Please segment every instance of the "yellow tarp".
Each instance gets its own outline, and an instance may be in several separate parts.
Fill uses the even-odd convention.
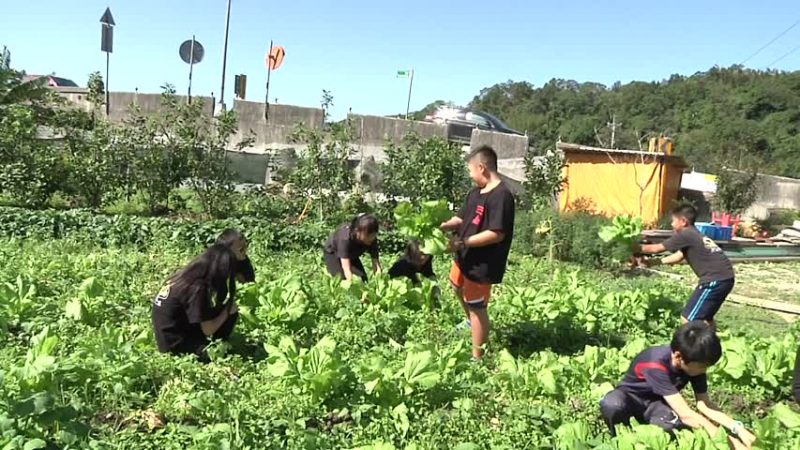
[[[660,158],[634,155],[580,152],[567,152],[564,172],[568,183],[559,198],[561,212],[582,209],[610,216],[621,215],[641,216],[645,223],[656,224],[666,212],[677,195],[680,182],[680,169],[668,166]]]

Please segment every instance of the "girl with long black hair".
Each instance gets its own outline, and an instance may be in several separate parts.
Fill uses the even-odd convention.
[[[238,317],[238,309],[235,301],[237,256],[226,244],[214,244],[169,279],[153,301],[152,318],[156,340],[160,351],[176,354],[194,354],[203,360],[207,359],[205,348],[211,339],[227,339],[233,330]]]

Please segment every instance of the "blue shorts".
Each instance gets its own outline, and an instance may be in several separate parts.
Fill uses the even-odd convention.
[[[733,278],[725,280],[708,282],[699,284],[693,293],[688,303],[682,312],[682,316],[690,321],[697,320],[711,321],[712,320],[724,301],[733,289],[735,282]]]

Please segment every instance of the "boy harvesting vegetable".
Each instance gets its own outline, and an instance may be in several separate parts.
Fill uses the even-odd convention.
[[[694,207],[686,205],[675,208],[672,212],[672,227],[675,232],[673,236],[662,243],[641,246],[640,253],[655,254],[668,251],[673,253],[665,258],[646,260],[645,265],[650,266],[661,264],[676,264],[686,260],[699,279],[699,283],[682,313],[683,323],[695,320],[703,320],[714,326],[714,316],[735,285],[733,266],[728,258],[712,239],[705,236],[694,226],[697,213]]]
[[[462,208],[456,216],[440,225],[444,231],[457,231],[457,236],[451,241],[450,250],[456,253],[450,275],[450,280],[461,303],[471,327],[473,358],[483,357],[483,346],[487,343],[490,325],[487,309],[493,284],[501,283],[505,272],[513,235],[515,208],[514,196],[502,181],[497,171],[497,155],[490,146],[482,146],[470,154],[468,161],[469,174],[476,186],[469,193]]]
[[[683,325],[674,334],[671,344],[645,349],[633,361],[628,371],[617,388],[606,395],[600,402],[602,416],[612,434],[616,434],[615,427],[620,424],[630,425],[630,418],[635,418],[638,422],[656,425],[671,433],[678,429],[691,428],[703,428],[713,437],[718,431],[716,423],[728,429],[737,439],[730,437],[730,443],[736,449],[749,449],[756,438],[742,424],[720,411],[708,398],[706,370],[718,362],[722,354],[721,344],[712,326],[700,321],[694,321]],[[697,401],[697,411],[692,409],[680,392],[690,382]]]

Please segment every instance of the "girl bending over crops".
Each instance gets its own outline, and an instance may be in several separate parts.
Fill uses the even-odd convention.
[[[205,349],[211,339],[228,339],[239,316],[235,298],[237,263],[244,255],[240,250],[238,254],[224,244],[214,244],[168,280],[153,301],[152,318],[158,349],[162,352],[177,354],[195,354],[202,360],[207,360]]]
[[[421,251],[419,240],[412,240],[407,243],[405,252],[401,258],[389,269],[389,277],[394,278],[405,277],[411,280],[415,285],[420,283],[419,275],[432,280],[436,280],[436,276],[433,271],[432,264],[433,257]]]
[[[371,214],[359,214],[350,223],[341,225],[331,236],[326,243],[324,249],[324,259],[328,272],[335,277],[341,277],[349,281],[355,276],[367,281],[367,274],[359,258],[368,251],[372,259],[374,273],[380,273],[382,269],[379,260],[379,250],[377,237],[379,228],[378,220]]]
[[[237,281],[244,283],[255,282],[255,270],[247,254],[248,242],[246,238],[239,230],[233,229],[225,229],[215,242],[224,245],[230,249],[236,257],[234,270]]]

